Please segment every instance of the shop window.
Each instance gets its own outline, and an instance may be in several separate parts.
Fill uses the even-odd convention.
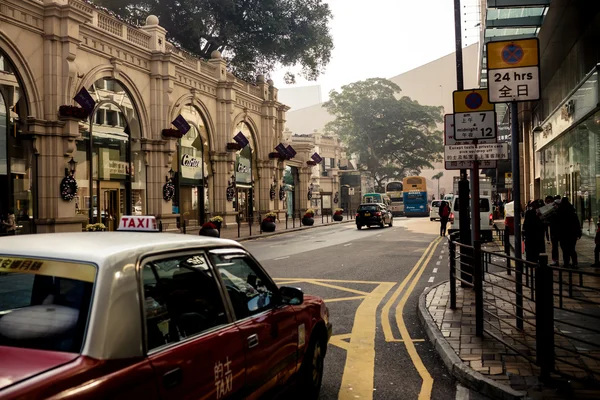
[[[147,333],[148,350],[155,349],[167,344],[181,341],[228,323],[224,304],[215,278],[203,254],[191,254],[152,261],[143,266],[142,274]]]

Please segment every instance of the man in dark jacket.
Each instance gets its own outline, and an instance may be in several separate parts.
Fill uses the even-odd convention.
[[[557,213],[560,246],[563,253],[564,268],[572,267],[573,268],[578,268],[578,263],[576,249],[576,241],[582,237],[582,230],[576,213],[574,208],[569,201],[567,197],[563,197],[558,208]],[[572,264],[568,263],[572,260]]]
[[[553,266],[558,266],[559,262],[559,241],[558,236],[559,230],[557,221],[557,216],[556,212],[546,217],[546,221],[549,231],[550,235],[551,247],[551,254],[552,262],[548,265]],[[550,204],[555,203],[555,199],[551,196],[546,196],[545,201],[546,205]]]
[[[523,225],[523,235],[525,243],[526,260],[537,263],[539,260],[539,255],[545,252],[545,245],[544,240],[545,226],[543,222],[537,214],[537,211],[540,206],[540,200],[535,200],[530,203],[530,205],[525,213],[525,219]]]

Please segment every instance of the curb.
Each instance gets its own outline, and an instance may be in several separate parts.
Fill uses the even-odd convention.
[[[468,367],[460,358],[444,337],[427,309],[426,302],[426,297],[430,291],[439,286],[447,283],[450,281],[443,281],[431,287],[423,292],[419,297],[418,306],[418,316],[426,332],[429,339],[440,356],[448,371],[462,384],[475,391],[492,398],[502,400],[525,399],[527,392],[517,391],[505,385],[499,383]]]
[[[347,223],[354,222],[354,220],[344,220],[346,221],[334,222],[336,223],[321,224],[314,226],[304,226],[296,228],[287,229],[280,231],[272,232],[249,236],[238,238],[230,239],[238,242],[242,242],[247,241],[263,238],[281,235],[288,233],[292,233],[300,231],[319,228],[333,226]]]

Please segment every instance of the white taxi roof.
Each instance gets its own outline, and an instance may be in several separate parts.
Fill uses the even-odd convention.
[[[0,257],[7,256],[49,258],[92,263],[96,264],[98,268],[87,332],[83,348],[81,354],[98,359],[114,359],[144,356],[143,337],[138,278],[135,266],[140,257],[149,253],[173,251],[196,248],[229,247],[244,248],[240,244],[232,240],[221,239],[173,233],[135,232],[94,232],[54,233],[8,236],[0,238]]]
[[[144,232],[133,232],[122,231],[118,232],[89,232],[53,233],[7,236],[0,238],[0,255],[23,255],[35,257],[44,257],[96,263],[102,268],[108,259],[113,260],[121,254],[129,259],[149,252],[174,250],[180,248],[215,246],[229,246],[242,247],[238,242],[231,240],[172,233]]]

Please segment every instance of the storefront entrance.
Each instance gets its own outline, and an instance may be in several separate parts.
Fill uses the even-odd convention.
[[[124,188],[119,182],[100,182],[100,200],[101,209],[100,218],[95,222],[100,222],[104,224],[109,231],[117,230],[119,221],[122,215],[125,215],[125,196],[126,194]]]
[[[241,221],[246,222],[253,218],[253,200],[252,202],[253,191],[251,188],[237,188],[237,195],[235,200],[234,207],[238,212]]]

